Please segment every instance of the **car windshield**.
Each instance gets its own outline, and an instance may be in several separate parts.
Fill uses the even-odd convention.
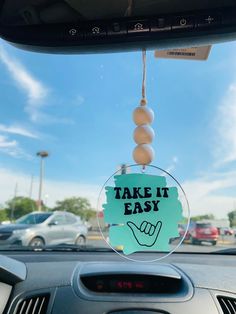
[[[36,244],[54,245],[69,244],[77,245],[86,244],[95,250],[102,247],[109,248],[109,224],[101,223],[102,235],[98,225],[96,213],[99,194],[104,183],[123,165],[130,165],[134,163],[132,153],[136,144],[133,140],[133,132],[135,125],[132,119],[133,110],[140,104],[142,88],[142,52],[94,54],[90,55],[67,55],[41,54],[20,50],[0,40],[0,88],[1,92],[0,131],[0,249],[20,242],[22,247]],[[147,51],[147,74],[146,81],[148,106],[155,112],[155,119],[152,126],[156,134],[153,144],[156,154],[153,164],[166,170],[180,182],[187,196],[190,205],[191,215],[190,229],[186,231],[188,217],[184,216],[177,227],[180,236],[186,235],[184,242],[178,247],[178,252],[212,252],[226,248],[236,248],[236,81],[235,42],[213,45],[207,60],[203,61],[161,58],[155,57],[155,51]],[[33,227],[28,231],[14,232],[14,228],[23,228],[23,224],[39,224],[45,221],[51,214],[50,223]],[[175,245],[177,239],[173,236],[170,240],[171,247]],[[38,240],[40,227],[40,233],[45,235],[44,239]],[[103,217],[100,211],[99,215],[101,222]],[[3,236],[5,230],[9,231]]]
[[[208,228],[212,227],[212,225],[208,223],[198,223],[197,226],[199,228]]]
[[[38,224],[42,223],[51,216],[51,213],[43,213],[39,214],[29,214],[24,216],[20,218],[15,221],[16,224]]]

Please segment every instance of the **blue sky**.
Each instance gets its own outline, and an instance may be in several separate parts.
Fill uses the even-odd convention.
[[[50,156],[46,161],[46,177],[44,193],[49,195],[49,204],[53,205],[56,199],[83,193],[95,204],[97,192],[107,177],[117,170],[118,164],[125,163],[132,164],[132,151],[135,145],[132,138],[132,134],[135,127],[132,121],[132,112],[139,103],[141,96],[141,84],[142,68],[140,52],[96,55],[76,55],[70,56],[58,55],[36,54],[19,50],[1,41],[0,46],[0,86],[1,94],[0,137],[0,175],[1,179],[0,203],[6,201],[13,193],[15,182],[18,182],[19,194],[27,194],[31,175],[35,177],[33,196],[37,198],[39,160],[34,156],[38,150],[45,149],[50,152]],[[153,145],[156,153],[154,164],[170,171],[182,183],[188,194],[194,213],[215,213],[219,217],[224,217],[236,204],[234,177],[236,173],[236,110],[235,43],[229,43],[214,46],[207,62],[155,59],[153,51],[147,53],[147,92],[148,104],[155,112],[155,121],[153,127],[157,136]]]

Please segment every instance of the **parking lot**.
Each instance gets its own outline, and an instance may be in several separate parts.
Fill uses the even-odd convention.
[[[182,243],[178,250],[180,252],[212,252],[218,250],[230,248],[236,248],[236,238],[233,236],[220,236],[218,240],[216,245],[214,246],[208,243],[204,243],[204,242],[200,245],[192,245],[188,243]],[[108,248],[109,248],[108,244],[105,241],[102,236],[99,232],[89,232],[88,234],[87,243],[88,245],[92,245],[97,247]],[[107,232],[103,235],[108,238],[108,236]],[[174,248],[174,243],[173,246]]]

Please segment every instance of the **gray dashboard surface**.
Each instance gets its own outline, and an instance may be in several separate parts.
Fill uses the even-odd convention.
[[[173,265],[187,276],[193,284],[195,290],[192,298],[183,302],[162,302],[157,298],[156,302],[140,297],[140,301],[133,301],[128,295],[126,300],[120,301],[119,296],[115,296],[113,301],[103,300],[94,298],[89,300],[81,295],[76,294],[72,286],[73,278],[76,273],[77,268],[91,263],[106,264],[108,263],[116,265],[116,268],[125,267],[127,262],[114,253],[100,253],[93,252],[65,253],[67,254],[37,252],[29,253],[8,254],[9,257],[25,262],[27,267],[27,277],[25,281],[16,284],[12,296],[13,305],[11,311],[6,313],[13,313],[14,308],[21,297],[47,290],[55,296],[52,313],[58,314],[65,313],[80,313],[99,314],[126,309],[143,309],[150,310],[163,311],[162,313],[179,314],[214,314],[221,313],[216,298],[217,295],[226,295],[236,298],[236,256],[231,256],[196,254],[175,254],[166,259],[162,262],[151,263],[152,267],[158,269],[159,265],[169,264]],[[204,311],[199,311],[204,304]],[[143,264],[144,274],[146,264]],[[137,264],[133,263],[134,269]]]
[[[187,274],[192,281],[195,287],[219,290],[229,292],[236,293],[236,262],[234,266],[210,265],[184,264],[174,264]]]
[[[72,275],[76,266],[77,266],[78,262],[44,262],[42,263],[26,263],[27,269],[27,280],[20,283],[15,286],[15,294],[20,293],[23,291],[30,291],[45,288],[51,288],[55,287],[70,286],[71,282]]]
[[[14,259],[27,263],[55,262],[75,261],[79,262],[102,261],[115,261],[126,262],[126,260],[117,254],[116,255],[113,251],[109,252],[48,252],[20,252],[2,251],[1,254],[5,255]],[[163,263],[168,263],[191,264],[202,265],[229,266],[236,267],[236,256],[215,254],[210,254],[174,253],[163,260]],[[157,259],[158,257],[158,253],[145,253],[150,255],[150,260]],[[143,255],[140,253],[135,256],[139,259]]]
[[[192,299],[187,302],[179,303],[168,303],[154,302],[150,303],[145,300],[145,298],[140,297],[139,302],[134,302],[127,298],[127,302],[122,302],[114,300],[113,302],[95,301],[90,301],[79,299],[75,303],[75,298],[72,291],[66,287],[59,289],[55,299],[53,311],[53,314],[96,314],[106,314],[115,311],[130,310],[136,309],[141,311],[139,314],[143,314],[141,310],[150,310],[160,312],[164,314],[201,314],[218,314],[218,312],[213,299],[209,291],[202,289],[196,289],[195,295]],[[69,302],[58,302],[63,299]],[[124,314],[130,314],[129,311]],[[68,306],[69,303],[72,306]]]
[[[26,281],[19,284],[24,286],[26,290],[28,285],[32,289],[37,289],[41,287],[65,286],[70,284],[73,271],[78,263],[91,262],[115,262],[126,263],[126,261],[113,253],[102,253],[88,252],[90,253],[64,254],[53,253],[47,254],[39,253],[7,255],[10,257],[17,259],[26,263],[28,272],[27,279]],[[176,266],[184,272],[191,279],[195,286],[200,288],[215,289],[236,293],[236,256],[209,255],[191,254],[175,254],[164,260],[163,263],[157,262],[154,263],[155,265],[168,263]]]

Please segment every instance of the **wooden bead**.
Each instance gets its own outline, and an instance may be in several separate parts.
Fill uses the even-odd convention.
[[[141,107],[142,106],[146,106],[147,104],[147,100],[144,98],[142,98],[140,102]]]
[[[134,131],[133,137],[135,142],[138,144],[148,144],[152,143],[153,140],[155,135],[154,130],[148,125],[144,124],[137,127],[136,128]]]
[[[140,106],[136,108],[133,113],[133,120],[136,125],[151,124],[153,122],[154,118],[154,112],[149,108],[145,106]]]
[[[153,161],[154,157],[154,152],[153,148],[149,145],[145,144],[141,144],[136,146],[133,152],[133,158],[137,164],[144,165],[150,164]]]

